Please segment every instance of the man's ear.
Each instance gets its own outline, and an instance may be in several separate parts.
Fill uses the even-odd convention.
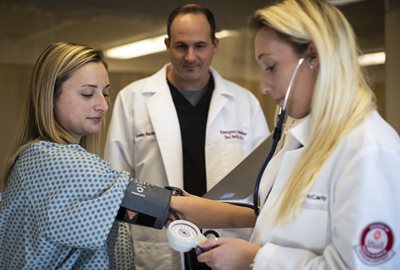
[[[219,39],[217,38],[216,37],[213,41],[214,46],[217,50],[219,46]]]
[[[167,49],[168,49],[170,45],[170,41],[168,37],[167,36],[164,40],[164,44],[165,44]]]

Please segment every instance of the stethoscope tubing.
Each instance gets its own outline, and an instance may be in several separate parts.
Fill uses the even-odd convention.
[[[260,211],[258,204],[259,191],[260,183],[265,169],[274,155],[282,134],[282,130],[286,112],[285,110],[282,110],[278,117],[278,121],[277,125],[274,130],[273,136],[273,140],[271,148],[267,156],[267,157],[263,163],[257,176],[256,182],[254,187],[253,200],[253,208],[256,215],[257,216],[259,215],[259,211]],[[266,199],[267,199],[271,190],[270,190],[267,195]]]
[[[272,146],[258,174],[254,188],[253,199],[253,208],[256,216],[258,216],[260,211],[258,200],[259,200],[259,188],[262,177],[267,166],[270,161],[274,155],[275,152],[280,139],[281,139],[283,126],[285,119],[287,102],[296,76],[299,69],[305,58],[300,58],[294,70],[289,82],[284,101],[282,108],[279,114],[277,124],[274,130]],[[265,202],[267,200],[272,189],[272,186],[266,196]]]

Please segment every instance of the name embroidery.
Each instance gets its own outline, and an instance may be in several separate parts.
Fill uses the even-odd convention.
[[[327,196],[316,194],[307,194],[307,199],[314,200],[318,200],[318,201],[320,200],[325,201],[327,200]]]
[[[147,132],[136,134],[136,138],[151,136],[155,136],[155,132],[153,131],[151,132]]]
[[[243,131],[239,130],[220,130],[220,134],[224,136],[224,139],[228,140],[233,139],[235,139],[244,140],[247,135],[247,133]]]

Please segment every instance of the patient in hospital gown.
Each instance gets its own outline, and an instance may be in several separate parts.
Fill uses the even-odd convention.
[[[37,270],[55,269],[62,270],[122,270],[135,268],[133,256],[132,244],[129,240],[126,224],[118,221],[132,222],[136,213],[132,212],[135,207],[134,202],[120,204],[131,194],[125,190],[135,185],[135,181],[125,172],[116,171],[106,162],[96,155],[91,153],[97,150],[102,123],[109,106],[109,97],[110,82],[102,51],[83,45],[61,42],[48,46],[39,57],[34,68],[21,128],[16,134],[17,138],[15,147],[5,167],[4,174],[0,179],[0,190],[2,197],[0,204],[0,270],[18,270],[22,269]]]
[[[2,247],[6,244],[7,249],[0,248],[0,263],[8,269],[71,269],[75,266],[79,269],[133,269],[133,254],[131,244],[123,234],[127,232],[124,224],[114,220],[130,178],[128,174],[116,171],[107,163],[95,155],[89,153],[79,145],[62,145],[43,141],[39,141],[28,147],[19,157],[10,176],[9,184],[0,203],[0,242]],[[119,250],[126,254],[115,254],[116,246],[116,240],[120,246]]]

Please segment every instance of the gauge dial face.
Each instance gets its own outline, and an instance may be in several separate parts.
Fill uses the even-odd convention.
[[[189,251],[193,248],[195,248],[200,241],[202,235],[199,229],[193,223],[183,220],[175,220],[169,225],[167,233],[168,241],[171,247],[175,250],[181,252],[185,252]]]
[[[198,236],[198,234],[196,230],[192,226],[185,224],[177,224],[171,228],[171,232],[178,238],[182,240],[188,241],[192,241],[195,240]]]

